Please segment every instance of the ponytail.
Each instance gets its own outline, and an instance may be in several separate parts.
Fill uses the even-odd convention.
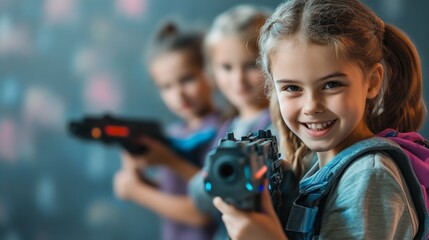
[[[383,48],[383,58],[385,70],[385,76],[384,81],[387,81],[386,87],[381,94],[381,103],[378,110],[374,115],[370,113],[374,111],[370,109],[366,121],[370,129],[374,132],[379,132],[387,128],[392,128],[402,132],[414,131],[418,131],[424,120],[426,110],[422,96],[422,75],[419,56],[416,49],[410,39],[400,30],[393,26],[386,24],[384,29]],[[372,104],[369,104],[369,108],[378,108]]]
[[[157,39],[155,40],[162,41],[160,42],[167,40],[165,39],[169,39],[173,38],[178,35],[179,31],[178,27],[172,22],[166,22],[161,28],[159,32],[157,34],[155,38]]]

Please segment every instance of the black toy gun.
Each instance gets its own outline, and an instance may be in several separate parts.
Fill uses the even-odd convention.
[[[226,138],[221,139],[217,148],[212,151],[208,154],[204,168],[204,183],[205,189],[210,196],[219,196],[225,201],[243,210],[260,211],[260,196],[264,186],[265,179],[269,179],[269,189],[272,193],[279,193],[283,179],[283,174],[280,157],[278,150],[277,139],[272,134],[270,130],[259,130],[257,136],[244,136],[239,140],[235,139],[233,133],[227,133]]]
[[[85,117],[81,120],[77,121],[70,121],[68,127],[72,135],[85,140],[89,140],[100,141],[106,144],[119,144],[130,153],[136,155],[145,153],[147,149],[145,146],[138,142],[140,137],[144,136],[148,136],[162,142],[167,142],[166,138],[165,138],[160,125],[156,121],[146,120],[127,119],[114,117],[107,115],[100,117]]]

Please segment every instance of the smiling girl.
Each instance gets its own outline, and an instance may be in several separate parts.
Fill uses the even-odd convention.
[[[260,55],[262,66],[267,76],[267,84],[270,90],[273,118],[283,141],[282,146],[286,161],[291,162],[297,174],[301,176],[305,158],[314,155],[317,161],[301,180],[300,189],[322,177],[321,173],[348,152],[359,151],[371,146],[361,143],[374,138],[375,134],[387,128],[392,128],[401,131],[417,131],[423,123],[425,106],[422,97],[422,78],[419,58],[415,47],[404,33],[395,27],[386,24],[367,7],[357,0],[290,0],[279,6],[263,27],[260,40]],[[346,168],[326,197],[324,207],[318,220],[321,224],[319,230],[301,214],[290,216],[287,226],[282,227],[265,190],[263,201],[263,214],[243,212],[217,198],[213,202],[222,213],[229,235],[234,239],[355,239],[426,239],[428,231],[428,217],[424,207],[420,206],[423,196],[419,187],[416,195],[410,193],[418,183],[416,177],[406,179],[392,156],[381,150],[362,154]],[[294,205],[299,205],[303,199],[298,198]],[[316,197],[309,194],[309,198]]]

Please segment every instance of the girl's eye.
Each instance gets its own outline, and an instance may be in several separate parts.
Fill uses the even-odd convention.
[[[332,89],[337,88],[342,86],[344,85],[339,82],[329,82],[325,84],[324,88],[327,89]]]
[[[222,69],[223,69],[227,71],[230,71],[232,68],[233,67],[229,64],[223,64],[221,65]]]
[[[170,89],[172,86],[171,84],[163,84],[158,86],[161,91],[165,91]]]
[[[245,64],[245,68],[248,69],[257,69],[258,67],[256,61],[252,62],[249,62]]]
[[[192,82],[197,79],[196,78],[194,75],[190,74],[183,76],[180,80],[180,84],[181,82],[183,84]]]
[[[301,88],[297,86],[293,85],[289,85],[284,87],[283,86],[282,90],[290,92],[296,92],[301,90]]]

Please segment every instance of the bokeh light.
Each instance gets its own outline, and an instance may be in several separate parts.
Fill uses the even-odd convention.
[[[52,92],[47,89],[39,87],[29,87],[25,95],[24,106],[24,115],[27,122],[39,125],[50,129],[63,131],[65,121],[64,118],[64,113],[65,109],[63,101],[61,97]]]
[[[118,12],[126,17],[133,19],[138,19],[142,17],[146,9],[146,4],[147,4],[146,0],[116,0],[116,5],[117,12]]]
[[[122,102],[122,96],[121,92],[120,87],[115,81],[114,76],[108,73],[97,73],[90,76],[88,80],[85,82],[84,101],[87,105],[86,106],[87,112],[93,112],[97,110],[101,112],[117,112]]]
[[[45,20],[48,25],[56,25],[65,23],[69,23],[76,19],[77,15],[77,7],[78,1],[76,0],[45,0],[44,4]]]

